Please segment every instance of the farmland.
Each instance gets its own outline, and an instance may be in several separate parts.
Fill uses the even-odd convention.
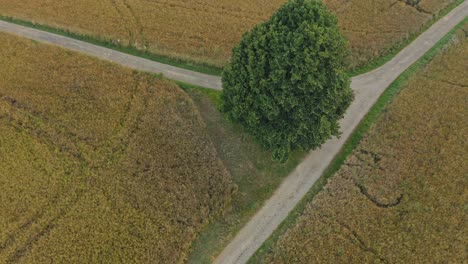
[[[466,24],[442,51],[405,84],[401,91],[386,108],[368,133],[339,170],[329,181],[323,190],[310,202],[292,227],[286,231],[270,249],[262,262],[267,263],[462,263],[467,259],[466,247],[467,227],[465,214],[466,210],[466,174],[468,167],[466,162],[467,104],[468,95],[466,69],[466,58],[468,54],[468,27]]]
[[[0,33],[0,189],[0,263],[85,262],[113,263],[117,262],[208,263],[262,205],[306,153],[296,152],[286,165],[272,162],[270,153],[262,148],[238,126],[227,122],[217,108],[220,93],[180,83],[185,91],[161,77],[133,71],[71,52]],[[460,260],[451,257],[461,255],[466,229],[456,212],[463,212],[465,196],[463,173],[468,169],[464,163],[466,126],[462,119],[466,114],[466,79],[463,75],[466,53],[466,28],[451,49],[446,50],[394,102],[325,191],[301,218],[302,229],[289,231],[266,262],[336,261],[350,252],[356,262],[370,261],[393,262],[401,258],[405,262],[427,261],[421,247],[437,253],[441,246],[446,250],[436,260]],[[147,37],[132,0],[110,3],[130,10],[138,33],[133,32],[131,20],[120,22],[126,16],[119,7],[119,20],[128,39],[95,34],[96,37],[162,54]],[[412,1],[407,3],[399,0],[390,4],[389,9],[415,10],[427,19],[416,32],[441,8],[455,1]],[[352,66],[357,67],[385,54],[387,47],[353,49]],[[170,51],[180,41],[174,38],[165,55],[220,66],[228,60],[217,62],[206,57],[209,51],[194,56],[184,51]],[[94,15],[85,22],[93,25],[90,32],[72,31],[92,35],[94,28],[107,31],[93,21],[104,18],[111,9],[105,8],[105,13],[93,8]],[[405,37],[384,39],[383,45],[399,43],[411,35],[405,30]],[[331,242],[313,244],[322,236],[333,236]],[[63,6],[44,17],[53,17],[67,6]],[[337,254],[327,255],[314,254],[322,249]],[[431,240],[447,230],[436,244]],[[441,211],[445,212],[438,219],[431,216]],[[53,27],[64,28],[62,23],[49,24]],[[81,16],[86,12],[81,10],[74,15]],[[48,3],[37,8],[51,8]],[[368,40],[377,43],[379,36]],[[324,212],[314,216],[317,208]],[[315,239],[304,238],[304,232]],[[352,13],[350,8],[341,15]],[[105,2],[91,4],[106,6]],[[356,12],[366,10],[362,5]],[[177,7],[172,0],[169,7]]]
[[[174,84],[159,77],[137,72],[61,49],[0,33],[0,172],[0,263],[11,262],[38,263],[52,262],[149,263],[157,259],[167,264],[185,261],[190,244],[209,220],[221,214],[229,203],[235,187],[206,131],[206,125],[191,98]]]
[[[229,61],[232,47],[239,41],[243,33],[249,30],[255,25],[266,20],[285,0],[264,1],[260,0],[251,1],[243,0],[236,1],[222,0],[181,1],[177,0],[153,1],[144,0],[80,1],[67,0],[63,1],[29,0],[17,1],[9,0],[0,0],[0,15],[26,20],[83,35],[88,35],[120,45],[127,46],[165,56],[213,66],[222,67]],[[348,39],[351,50],[350,69],[362,66],[378,57],[385,55],[388,50],[398,45],[415,33],[419,32],[426,23],[442,9],[455,2],[455,0],[422,0],[418,1],[396,0],[371,1],[367,0],[346,1],[338,0],[324,0],[325,4],[338,16],[341,29]]]

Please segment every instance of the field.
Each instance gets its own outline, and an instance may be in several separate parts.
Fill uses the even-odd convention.
[[[12,17],[69,31],[126,46],[130,45],[138,49],[169,57],[218,67],[222,67],[229,61],[232,47],[240,40],[242,34],[269,17],[285,0],[266,1],[262,0],[205,0],[189,1],[173,0],[155,1],[145,0],[73,1],[69,0],[59,1],[37,0],[0,0],[0,15]],[[355,69],[385,54],[391,49],[421,30],[440,10],[455,2],[455,0],[383,0],[379,1],[361,0],[350,1],[338,0],[324,0],[325,4],[338,16],[340,25],[349,42],[351,50],[350,68]]]
[[[466,73],[466,59],[468,55],[468,27],[466,23],[446,47],[411,79],[405,85],[402,90],[387,107],[360,144],[337,173],[306,207],[294,226],[287,230],[269,250],[261,262],[268,263],[463,263],[467,260],[466,242],[468,226],[466,220],[466,201],[468,197],[466,173],[468,169],[466,136],[468,132],[466,117],[468,113],[468,77]]]
[[[176,85],[159,77],[136,72],[71,52],[0,33],[0,172],[0,263],[20,262],[25,263],[119,263],[151,263],[158,260],[164,263],[177,263],[185,260],[191,243],[209,220],[221,214],[230,202],[235,187],[206,131],[206,126],[192,99]]]
[[[199,89],[181,89],[163,78],[136,72],[67,51],[0,33],[0,202],[0,262],[97,262],[180,263],[208,263],[256,211],[300,160],[304,153],[296,153],[286,165],[271,162],[271,153],[263,150],[237,126],[227,123],[215,107],[220,94]],[[466,125],[462,125],[466,110],[466,78],[463,74],[467,37],[460,32],[458,47],[447,51],[417,79],[411,82],[324,192],[308,208],[297,227],[288,232],[267,261],[282,263],[294,259],[301,262],[344,258],[351,251],[357,263],[369,260],[394,262],[398,252],[404,250],[403,261],[424,260],[424,248],[434,251],[442,245],[448,253],[441,253],[439,261],[461,254],[466,235],[465,228],[456,211],[463,212],[466,198],[463,175],[468,169],[464,163]],[[16,1],[0,0],[0,16],[15,17],[171,57],[221,67],[229,60],[230,50],[244,32],[273,13],[283,1],[177,1],[123,0],[101,1]],[[351,68],[360,67],[380,56],[418,31],[438,12],[457,0],[387,1],[324,1],[339,16],[341,27],[351,43]],[[453,219],[431,217],[441,210]],[[444,239],[437,245],[431,241],[434,235]],[[419,113],[410,112],[415,105],[424,110]],[[430,176],[429,180],[416,180],[415,176]],[[319,255],[315,251],[334,252],[337,254]],[[427,164],[438,167],[436,171],[427,170]],[[375,232],[381,233],[382,237],[371,236]]]

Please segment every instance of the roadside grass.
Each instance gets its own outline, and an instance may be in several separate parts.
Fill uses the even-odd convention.
[[[201,232],[200,236],[192,246],[192,252],[189,257],[189,263],[208,263],[218,254],[235,234],[249,219],[278,186],[282,180],[301,160],[305,153],[295,153],[288,163],[283,166],[272,164],[271,154],[260,149],[252,139],[244,134],[240,128],[223,120],[222,115],[216,110],[219,106],[221,92],[182,83],[178,83],[192,98],[198,107],[207,125],[207,129],[223,162],[231,173],[233,180],[238,186],[238,197],[234,199],[231,209],[226,212],[224,216],[210,224]],[[214,75],[220,75],[222,70],[218,68],[170,58],[142,51],[132,47],[126,47],[115,43],[77,34],[70,32],[7,17],[0,17],[0,19],[15,23],[82,40],[94,44],[110,48],[133,55],[176,66],[187,69]],[[361,124],[362,130],[358,129],[337,158],[327,170],[325,174],[314,187],[311,191],[317,192],[325,185],[326,181],[341,165],[352,150],[359,142],[366,130],[366,122],[370,122],[368,126],[379,116],[378,110],[372,117],[372,112],[380,102],[382,109],[387,103],[381,102],[381,98]],[[420,34],[414,34],[408,40],[389,50],[387,55],[373,61],[368,65],[351,72],[350,74],[355,75],[377,68],[389,60],[404,47],[415,39]],[[431,20],[431,24],[458,5],[464,1],[458,0]],[[390,87],[382,97],[388,96],[388,101],[399,89]],[[395,90],[393,94],[386,94],[391,89]],[[420,33],[431,25],[427,25]],[[301,205],[306,203],[302,200]]]
[[[418,11],[399,6],[390,8],[397,8],[397,12],[391,16],[388,10],[382,11],[391,1],[383,1],[382,3],[358,1],[349,6],[345,3],[338,2],[334,0],[326,0],[325,2],[331,10],[338,12],[339,21],[346,35],[350,40],[352,55],[350,59],[350,75],[354,76],[377,68],[385,63],[439,19],[463,2],[463,0],[456,0],[452,3],[439,3],[433,4],[434,15],[429,19]],[[115,37],[93,36],[86,34],[81,34],[64,29],[59,29],[57,24],[35,23],[9,15],[7,5],[4,13],[0,15],[0,19],[10,22],[81,40],[93,44],[105,47],[136,56],[190,70],[218,76],[222,74],[222,65],[228,64],[230,51],[239,40],[243,32],[251,28],[255,23],[250,20],[244,21],[240,18],[228,18],[222,22],[228,24],[231,30],[220,30],[218,25],[207,20],[199,21],[209,28],[202,32],[194,31],[195,36],[180,33],[181,28],[177,27],[173,29],[177,34],[164,34],[168,39],[163,40],[178,47],[177,52],[166,55],[153,50],[151,45],[160,46],[158,42],[162,40],[147,43],[150,47],[145,49],[135,47],[130,40],[128,46],[118,42]],[[217,46],[222,52],[216,56],[215,51],[200,56],[191,54],[190,44],[197,45],[203,48]],[[260,22],[267,18],[283,1],[279,0],[269,4],[268,9],[260,12],[262,18],[256,17],[252,21]],[[144,34],[145,28],[143,24],[138,32],[134,32],[130,35],[157,35],[153,28]],[[134,3],[136,9],[155,8],[150,4],[142,5]],[[360,12],[377,12],[376,18],[368,18]],[[391,35],[378,34],[371,30],[386,30],[388,26]],[[251,3],[242,7],[248,10],[255,10],[257,5]],[[105,28],[105,32],[111,35],[117,30]],[[373,44],[368,39],[370,35],[375,35],[376,40]],[[164,28],[164,23],[158,28],[162,33],[170,29]],[[38,14],[29,20],[34,21],[42,17]],[[217,64],[209,63],[208,57],[219,62]],[[188,8],[190,12],[184,15],[190,18],[193,10]],[[345,12],[340,14],[341,8],[351,8]],[[142,17],[149,16],[148,12],[143,12]],[[82,22],[79,18],[75,18],[75,23]],[[186,3],[187,7],[193,7],[191,4]],[[223,8],[215,7],[215,9],[225,10]],[[4,0],[6,4],[13,5]],[[178,59],[174,57],[179,57],[185,59]],[[203,56],[207,57],[205,62]],[[183,28],[184,33],[187,28]]]
[[[417,32],[412,34],[405,40],[382,52],[383,55],[375,59],[368,62],[363,66],[357,68],[349,72],[350,76],[357,76],[369,72],[382,66],[388,62],[407,46],[412,43],[415,39],[432,26],[432,25],[445,16],[462,3],[465,1],[463,0],[457,0],[446,7],[433,16],[429,22],[423,25],[423,27]]]
[[[288,216],[252,257],[248,263],[261,263],[274,247],[284,233],[296,224],[298,219],[302,214],[307,206],[324,187],[328,181],[341,167],[345,161],[359,144],[365,135],[366,135],[373,124],[384,112],[387,106],[391,103],[393,99],[413,76],[431,61],[437,54],[452,38],[456,32],[460,29],[468,22],[468,18],[466,18],[460,23],[445,36],[420,59],[407,70],[396,80],[390,85],[364,118],[343,147],[339,154],[337,155],[321,177],[314,185],[306,195],[291,212]]]
[[[178,81],[175,82],[184,90],[188,92],[191,90],[198,90],[200,94],[198,95],[203,95],[208,98],[209,98],[216,108],[217,109],[219,110],[221,106],[221,97],[222,91],[206,88],[186,83]]]
[[[52,2],[44,0],[24,0],[20,2],[12,0],[0,0],[0,14],[6,16],[66,30],[81,34],[90,35],[117,43],[130,44],[135,47],[157,54],[194,62],[198,65],[212,65],[214,69],[221,68],[229,61],[232,48],[240,39],[243,33],[249,30],[256,24],[267,19],[286,0],[273,0],[265,2],[243,0],[222,2],[210,0],[192,1],[125,1],[121,0],[109,1],[102,1],[84,0],[80,1],[66,0]]]
[[[230,173],[233,181],[237,186],[237,192],[233,197],[230,207],[223,215],[205,227],[192,245],[192,251],[189,256],[188,263],[210,263],[216,257],[232,238],[248,221],[280,185],[282,181],[300,162],[305,155],[304,152],[297,151],[292,154],[288,162],[284,164],[272,161],[271,152],[263,149],[253,138],[245,133],[240,126],[228,122],[218,110],[221,92],[179,83],[192,98],[199,110],[207,126],[208,135],[214,144],[220,158]]]
[[[259,193],[257,198],[253,197],[250,201],[234,201],[233,207],[238,209],[226,215],[221,219],[208,225],[192,246],[192,251],[189,257],[189,263],[208,263],[213,260],[255,212],[248,205],[256,200],[264,202],[276,188],[282,180],[294,167],[284,170],[283,174],[273,171],[274,178],[278,179],[278,183],[270,184],[270,190],[263,194]],[[398,92],[401,87],[417,69],[423,67],[435,54],[435,49],[442,47],[447,40],[448,35],[419,61],[398,78],[386,91],[363,120],[346,144],[340,153],[334,160],[324,174],[313,187],[310,194],[300,203],[299,207],[304,206],[324,187],[328,179],[337,171],[359,143],[372,124],[380,115],[385,107]],[[220,135],[220,130],[232,129],[232,131],[243,137],[249,137],[242,134],[242,129],[232,124],[226,127],[219,125],[226,121],[221,118],[213,121],[213,115],[219,115],[219,113],[214,113],[213,109],[208,110],[203,104],[207,104],[207,99],[211,100],[212,108],[219,108],[221,101],[220,97],[222,92],[178,82],[179,86],[183,88],[191,96],[198,106],[208,126],[214,128],[208,133],[215,137]],[[422,33],[419,32],[397,47],[391,49],[389,54],[372,62],[370,66],[366,66],[359,70],[353,71],[351,75],[357,75],[379,67],[387,62]],[[251,183],[243,180],[245,176],[232,171],[232,166],[227,165],[236,184],[241,191],[251,187]],[[421,31],[426,30],[439,19],[447,14],[464,1],[458,0],[446,8],[433,18],[430,23]],[[214,140],[219,152],[221,148],[230,149],[226,141]],[[292,163],[297,165],[306,153],[294,154]],[[244,219],[234,224],[223,219]],[[267,154],[262,163],[273,163]],[[296,208],[292,214],[297,216],[301,210]],[[234,158],[221,155],[223,161]],[[240,155],[245,156],[242,150],[236,150]],[[247,145],[256,143],[242,142]],[[252,157],[262,157],[256,154]],[[279,227],[283,230],[283,224]],[[238,147],[234,145],[230,148]]]
[[[156,54],[151,52],[138,49],[130,45],[125,45],[119,44],[113,41],[88,35],[82,35],[70,31],[57,28],[11,17],[0,15],[0,20],[28,27],[63,36],[68,37],[96,45],[122,52],[131,55],[166,64],[185,69],[216,76],[220,76],[222,72],[222,68],[200,63],[198,63],[191,61],[178,59]]]

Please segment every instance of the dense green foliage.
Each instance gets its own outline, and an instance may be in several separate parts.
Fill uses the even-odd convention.
[[[466,228],[459,228],[465,225],[466,191],[466,163],[459,153],[466,153],[466,131],[465,118],[468,89],[461,89],[463,84],[468,84],[468,77],[463,66],[468,55],[468,24],[462,22],[405,72],[388,88],[360,125],[344,150],[349,156],[343,157],[344,152],[337,157],[344,159],[341,169],[329,180],[323,191],[314,188],[281,226],[249,263],[283,263],[287,262],[302,263],[463,263],[466,258]]]
[[[345,72],[345,61],[347,54],[346,43],[338,28],[336,19],[321,2],[308,0],[292,0],[287,3],[268,21],[255,27],[252,32],[246,33],[238,46],[234,49],[232,61],[223,74],[224,95],[222,109],[232,121],[242,124],[248,132],[252,134],[266,147],[272,149],[274,158],[283,161],[287,159],[290,151],[297,148],[308,150],[317,148],[332,136],[338,136],[339,132],[338,120],[342,118],[353,98],[349,77]]]

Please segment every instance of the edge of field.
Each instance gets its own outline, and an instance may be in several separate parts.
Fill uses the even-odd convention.
[[[315,196],[321,191],[328,181],[340,168],[347,158],[357,146],[368,131],[373,123],[381,116],[387,106],[405,85],[410,78],[425,66],[435,57],[439,50],[445,46],[450,41],[454,35],[464,24],[468,22],[468,17],[464,17],[466,18],[458,24],[438,42],[421,58],[397,78],[384,92],[363,119],[337,155],[330,164],[323,174],[293,210],[289,214],[287,217],[273,233],[262,245],[251,258],[248,262],[249,264],[260,263],[264,257],[273,247],[284,233],[296,223],[299,216],[301,216],[307,204],[313,200]]]
[[[115,43],[111,40],[94,36],[75,33],[70,31],[33,22],[8,16],[0,15],[0,20],[1,20],[19,25],[36,29],[55,34],[79,40],[95,45],[100,46],[135,56],[177,67],[189,70],[207,74],[216,76],[220,76],[222,72],[222,68],[198,62],[174,58],[167,56],[159,55],[155,53],[138,49],[134,47]]]
[[[131,55],[189,70],[216,76],[221,76],[223,68],[204,63],[188,60],[178,59],[138,49],[132,46],[127,46],[116,43],[110,40],[89,35],[84,35],[76,33],[70,31],[12,17],[6,16],[0,14],[0,20],[24,26],[33,28],[51,33],[79,40],[96,45],[122,52]],[[455,0],[454,2],[443,9],[436,14],[418,31],[410,35],[410,37],[394,45],[383,52],[384,55],[370,61],[363,66],[349,72],[350,76],[356,76],[373,70],[381,66],[390,60],[405,47],[415,40],[421,34],[436,22],[447,14],[459,5],[465,0]]]
[[[455,1],[433,15],[433,17],[416,32],[412,34],[406,39],[394,45],[388,49],[384,51],[382,56],[376,58],[370,61],[363,66],[362,66],[350,71],[349,73],[351,77],[357,76],[369,72],[382,66],[388,62],[407,46],[412,43],[415,39],[428,29],[439,20],[444,17],[454,9],[466,0],[455,0]]]

